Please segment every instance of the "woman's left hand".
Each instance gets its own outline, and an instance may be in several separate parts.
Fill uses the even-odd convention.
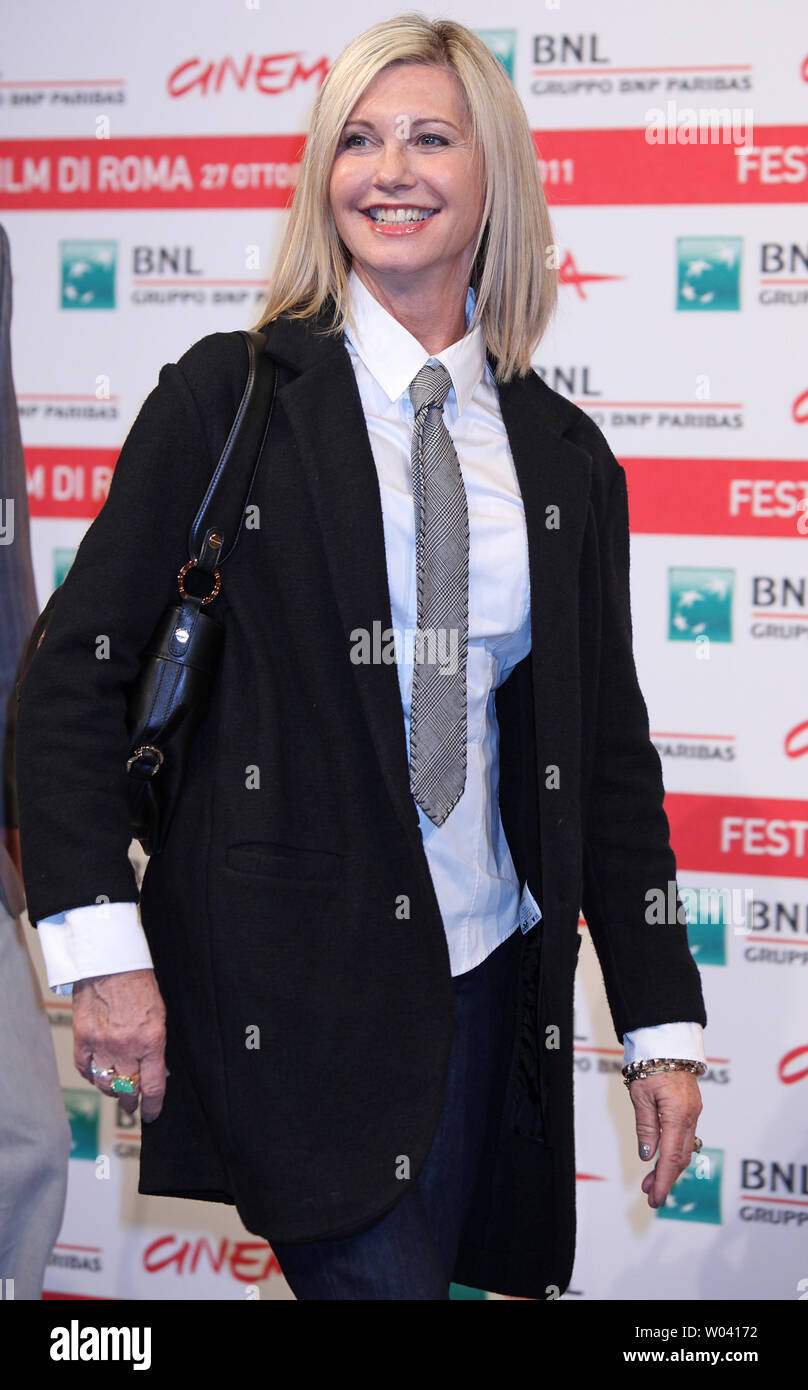
[[[654,1074],[632,1082],[628,1090],[634,1107],[640,1157],[646,1161],[651,1159],[661,1138],[658,1160],[652,1171],[646,1174],[641,1185],[653,1209],[662,1206],[671,1188],[690,1163],[698,1118],[703,1107],[697,1078],[691,1072],[677,1071]]]

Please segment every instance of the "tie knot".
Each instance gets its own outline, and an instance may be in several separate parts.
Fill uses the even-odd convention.
[[[415,415],[432,405],[436,405],[442,409],[452,385],[451,377],[445,366],[438,362],[432,363],[428,362],[418,373],[408,388]]]

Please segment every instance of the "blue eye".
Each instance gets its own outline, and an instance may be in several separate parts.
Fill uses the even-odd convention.
[[[418,140],[431,140],[438,141],[440,145],[448,145],[448,139],[433,132],[429,133],[425,133],[418,137]],[[352,148],[351,142],[355,140],[364,140],[369,137],[359,134],[353,134],[344,138],[343,143],[343,148]]]

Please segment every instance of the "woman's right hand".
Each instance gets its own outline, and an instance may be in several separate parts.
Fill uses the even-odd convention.
[[[162,1107],[166,1081],[165,1058],[165,1006],[159,991],[153,969],[139,969],[84,979],[73,984],[73,1007],[74,1062],[79,1072],[100,1090],[118,1100],[126,1112],[134,1114],[142,1096],[142,1119],[147,1122],[156,1118]],[[115,1093],[112,1089],[113,1076],[93,1076],[91,1067],[103,1072],[112,1068],[121,1076],[141,1075],[133,1094]]]

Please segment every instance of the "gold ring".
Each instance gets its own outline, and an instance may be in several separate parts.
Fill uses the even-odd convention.
[[[117,1074],[111,1084],[111,1089],[114,1094],[129,1094],[133,1093],[140,1078],[140,1073],[137,1073],[132,1076]]]

